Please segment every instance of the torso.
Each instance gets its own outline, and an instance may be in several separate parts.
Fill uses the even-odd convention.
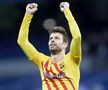
[[[57,63],[52,63],[51,60],[46,60],[42,62],[42,70],[40,70],[41,74],[43,87],[46,88],[46,89],[42,89],[45,90],[50,90],[50,89],[47,89],[48,88],[48,83],[50,87],[51,85],[51,88],[58,88],[58,87],[61,88],[56,90],[77,90],[79,82],[80,75],[79,72],[79,68],[75,63],[70,57],[71,56],[67,55],[64,57],[64,59]],[[51,89],[51,90],[54,90],[52,89]],[[64,89],[61,89],[62,88]]]

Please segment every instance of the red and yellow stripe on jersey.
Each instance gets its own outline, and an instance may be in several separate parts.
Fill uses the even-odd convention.
[[[42,72],[43,82],[43,88],[47,88],[44,90],[77,90],[76,87],[76,83],[75,85],[76,81],[74,80],[74,76],[75,77],[73,73],[76,73],[74,69],[74,66],[72,67],[73,64],[75,64],[75,62],[72,62],[70,58],[69,59],[69,54],[67,54],[63,60],[56,64],[57,63],[52,63],[50,59],[46,61],[43,61],[42,66],[42,71],[40,70]],[[77,73],[79,78],[79,71]]]
[[[43,90],[78,90],[79,85],[80,73],[79,68],[81,60],[81,35],[78,27],[68,7],[66,10],[65,8],[64,14],[68,22],[72,36],[73,37],[71,42],[70,49],[69,53],[65,55],[64,59],[60,61],[57,63],[52,63],[49,56],[47,56],[37,51],[34,47],[29,41],[28,38],[29,30],[29,26],[32,19],[33,15],[29,14],[26,13],[21,26],[18,38],[18,43],[24,52],[31,61],[36,65],[37,65],[40,71],[41,76],[42,80],[42,86]]]

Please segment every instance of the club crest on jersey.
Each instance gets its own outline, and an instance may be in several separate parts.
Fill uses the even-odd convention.
[[[58,65],[56,63],[52,69],[52,67],[48,67],[49,61],[47,61],[43,63],[43,73],[46,78],[61,78],[66,77],[65,73],[62,71],[64,67],[64,64],[63,63]],[[57,72],[53,71],[53,68],[55,68]]]

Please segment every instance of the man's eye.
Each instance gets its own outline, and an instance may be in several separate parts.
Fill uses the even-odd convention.
[[[51,37],[49,40],[51,40],[53,38]]]
[[[59,39],[59,37],[55,37],[55,39]]]

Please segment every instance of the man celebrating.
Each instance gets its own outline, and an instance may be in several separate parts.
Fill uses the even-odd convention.
[[[65,53],[66,48],[68,44],[67,36],[66,32],[64,28],[60,26],[56,26],[52,28],[49,33],[49,41],[48,43],[51,54],[50,56],[47,56],[37,51],[29,41],[28,38],[29,30],[29,26],[32,19],[33,15],[38,9],[38,5],[35,3],[28,4],[26,8],[26,12],[21,26],[18,38],[18,43],[19,45],[30,60],[39,68],[41,77],[42,79],[42,86],[43,90],[78,90],[79,85],[80,73],[79,69],[81,61],[81,35],[78,27],[70,11],[68,2],[64,2],[60,3],[60,9],[64,14],[68,22],[72,36],[73,37],[71,43],[70,47],[70,51],[66,54]]]

